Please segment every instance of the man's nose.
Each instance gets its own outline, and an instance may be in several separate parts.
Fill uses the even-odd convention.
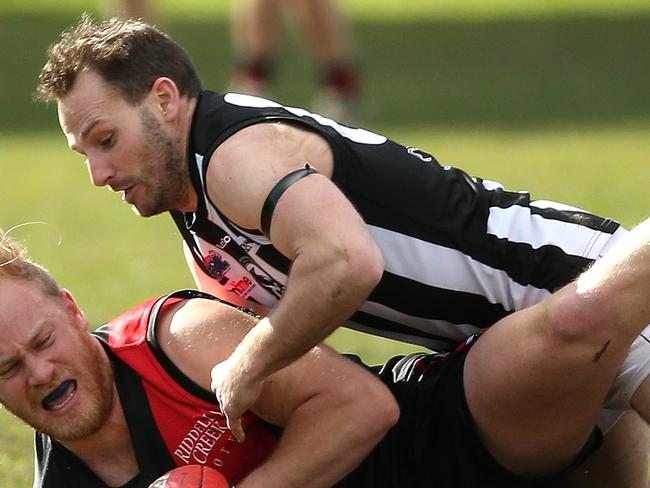
[[[99,187],[107,185],[113,176],[113,172],[110,164],[103,159],[89,156],[86,160],[86,164],[88,169],[91,180],[94,185]]]
[[[48,384],[52,381],[54,372],[54,366],[48,359],[37,355],[34,355],[27,359],[28,377],[29,385],[34,387]]]

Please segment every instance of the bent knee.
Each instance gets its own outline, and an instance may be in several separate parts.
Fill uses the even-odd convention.
[[[388,431],[397,424],[400,416],[400,408],[395,398],[388,388],[384,387],[385,388],[375,388],[371,396],[363,398],[370,398],[368,404],[373,405],[375,420],[377,423],[377,427],[381,430]]]
[[[617,338],[618,334],[616,321],[611,311],[614,308],[593,296],[580,294],[576,291],[575,286],[569,286],[558,292],[546,302],[541,304],[544,308],[544,317],[542,329],[545,338],[552,343],[554,347],[569,347],[573,348],[584,346],[591,350],[595,350],[594,354],[604,354],[612,341]]]

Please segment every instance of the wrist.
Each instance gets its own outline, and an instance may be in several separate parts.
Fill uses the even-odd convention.
[[[268,343],[271,336],[272,326],[269,318],[265,317],[258,322],[248,333],[242,341],[233,352],[229,359],[240,366],[241,372],[250,379],[255,381],[259,381],[263,380],[273,372],[272,363],[268,360],[273,356],[271,355],[272,345]]]

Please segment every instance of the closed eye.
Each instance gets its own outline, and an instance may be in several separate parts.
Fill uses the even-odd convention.
[[[35,344],[35,349],[40,350],[42,350],[46,348],[51,345],[54,339],[54,333],[50,333]]]
[[[19,363],[17,362],[7,364],[0,369],[0,380],[4,380],[10,378],[16,374],[19,368]]]

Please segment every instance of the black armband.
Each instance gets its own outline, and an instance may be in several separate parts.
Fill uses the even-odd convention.
[[[318,171],[307,164],[304,168],[299,169],[292,172],[283,177],[271,190],[264,203],[261,214],[261,229],[266,236],[270,236],[270,226],[273,213],[276,205],[283,193],[292,185],[304,177],[314,173],[318,173]]]

